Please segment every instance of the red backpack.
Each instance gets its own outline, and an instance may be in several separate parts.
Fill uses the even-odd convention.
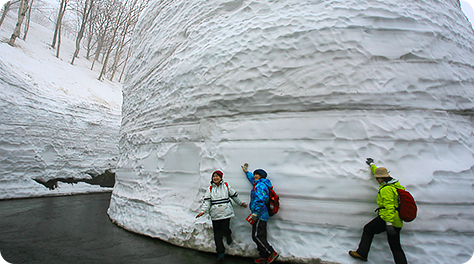
[[[270,189],[269,187],[269,199],[266,206],[267,206],[268,211],[270,217],[278,213],[280,206],[279,201],[279,197],[273,189],[273,185]]]
[[[268,189],[269,191],[269,198],[266,204],[267,209],[270,217],[278,213],[280,206],[279,201],[279,197],[273,189],[273,186]],[[256,182],[253,187],[253,190],[255,190],[255,188]]]
[[[413,196],[407,191],[405,190],[396,188],[398,195],[398,197],[399,207],[395,209],[399,212],[399,215],[400,219],[406,222],[410,222],[414,220],[416,218],[417,214],[417,206]],[[389,186],[393,186],[391,185],[386,185],[383,187]]]
[[[399,206],[398,208],[399,216],[402,220],[406,222],[410,222],[414,220],[416,218],[417,214],[417,206],[413,196],[407,191],[402,189],[397,189],[399,201]]]

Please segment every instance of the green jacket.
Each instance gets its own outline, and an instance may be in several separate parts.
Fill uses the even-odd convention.
[[[378,215],[386,222],[392,222],[394,227],[403,227],[403,221],[400,219],[398,211],[395,209],[399,207],[398,193],[396,189],[401,189],[405,190],[405,188],[400,184],[398,180],[394,179],[386,183],[382,183],[379,187],[379,191],[377,195]],[[375,165],[371,165],[371,170],[374,174],[376,167]]]

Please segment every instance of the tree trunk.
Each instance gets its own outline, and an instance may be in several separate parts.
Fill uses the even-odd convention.
[[[104,43],[108,34],[108,32],[110,21],[109,17],[106,13],[105,16],[106,18],[99,22],[98,28],[94,30],[98,33],[97,42],[97,47],[95,51],[93,62],[91,68],[91,70],[93,70],[95,63],[99,59],[101,51],[104,45]]]
[[[125,59],[124,65],[122,69],[121,74],[118,81],[120,83],[122,79],[123,75],[125,71],[128,60],[130,58],[131,52],[131,46],[129,46],[129,49],[127,55]]]
[[[132,13],[129,13],[127,19],[127,21],[125,27],[123,31],[122,38],[119,44],[118,51],[112,67],[112,73],[110,79],[112,82],[115,75],[115,73],[117,68],[118,62],[120,59],[123,49],[125,43],[125,39],[127,35],[128,27],[130,26],[131,18],[130,20],[131,14]]]
[[[61,39],[61,32],[62,26],[60,26],[58,30],[57,42],[56,57],[59,58],[60,51]]]
[[[16,38],[18,38],[20,34],[21,28],[21,26],[25,17],[26,13],[28,9],[28,0],[22,0],[20,4],[19,11],[18,20],[16,26],[12,35],[8,43],[9,45],[13,46],[15,42]]]
[[[88,61],[90,57],[90,53],[92,49],[92,44],[91,46],[93,34],[91,31],[92,31],[92,21],[89,26],[89,32],[87,37],[87,41],[86,50],[87,50],[86,54],[86,58]]]
[[[22,39],[25,41],[28,33],[30,22],[31,14],[34,0],[31,0],[30,7],[29,5],[28,11],[26,23],[24,29],[24,34]]]
[[[119,13],[121,14],[117,14],[116,20],[115,20],[113,32],[109,47],[107,51],[106,56],[103,63],[102,69],[98,78],[98,80],[102,80],[104,75],[105,75],[106,70],[109,58],[114,45],[115,38],[117,34],[118,26],[121,19],[122,11],[121,12],[122,5],[120,9],[119,8]]]
[[[137,6],[138,0],[134,0],[133,4],[131,6],[123,33],[121,42],[119,48],[118,55],[117,53],[116,60],[112,68],[113,69],[110,80],[112,81],[119,66],[119,61],[121,57],[123,50],[127,44],[131,40],[125,41],[127,36],[129,33],[129,28],[132,27],[131,32],[133,32],[138,21],[140,14],[147,5],[150,0],[142,0],[139,6]],[[129,47],[128,53],[127,53],[118,82],[121,82],[127,62],[131,54],[131,47]]]
[[[71,63],[73,66],[76,57],[78,56],[80,48],[80,46],[84,33],[87,21],[90,13],[92,9],[93,1],[94,0],[86,0],[84,7],[84,11],[81,26],[76,39],[76,45],[75,50]]]
[[[95,63],[98,59],[100,55],[101,50],[102,48],[105,36],[106,35],[101,35],[99,38],[97,45],[97,47],[94,58],[91,68],[91,70],[93,70]]]
[[[62,20],[64,13],[66,9],[67,0],[61,0],[61,5],[59,11],[57,20],[54,33],[53,34],[53,40],[51,46],[53,48],[55,48],[58,36],[58,32],[60,31],[61,23],[62,25]]]
[[[9,1],[5,3],[3,11],[2,16],[0,19],[0,28],[1,26],[2,25],[5,18],[10,9],[11,4],[12,5],[11,1]]]

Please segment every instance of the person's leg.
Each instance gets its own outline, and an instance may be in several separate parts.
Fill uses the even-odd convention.
[[[221,219],[216,221],[212,221],[213,225],[214,237],[216,247],[216,251],[218,254],[223,253],[225,252],[225,248],[223,243],[224,229],[224,224]]]
[[[231,244],[233,240],[232,239],[232,232],[230,228],[230,218],[222,220],[223,222],[223,233],[224,237],[226,237],[227,242],[229,245]]]
[[[386,223],[380,217],[376,217],[364,226],[363,232],[359,246],[356,252],[362,257],[367,260],[368,255],[374,235],[377,234],[381,233],[386,230]]]
[[[407,260],[404,252],[401,245],[400,240],[400,234],[401,228],[395,228],[396,232],[396,234],[395,235],[391,235],[387,233],[388,242],[394,258],[395,263],[400,264],[407,264]]]
[[[270,246],[267,240],[267,221],[257,220],[253,226],[252,229],[252,237],[253,241],[257,244],[257,247],[260,257],[264,258],[268,258],[274,251],[272,247],[273,246]]]
[[[253,225],[252,223],[252,239],[255,243],[257,245],[257,249],[259,253],[260,258],[255,259],[255,263],[259,264],[261,263],[265,263],[265,261],[266,259],[261,256],[259,242],[257,238],[258,222],[257,220]]]

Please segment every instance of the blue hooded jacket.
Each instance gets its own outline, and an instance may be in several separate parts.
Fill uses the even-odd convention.
[[[251,184],[254,186],[251,191],[251,199],[249,207],[252,213],[256,213],[258,219],[264,221],[268,221],[269,217],[268,208],[267,210],[266,204],[269,199],[269,190],[272,186],[270,179],[262,178],[256,181],[255,181],[253,173],[246,171],[246,175]]]

